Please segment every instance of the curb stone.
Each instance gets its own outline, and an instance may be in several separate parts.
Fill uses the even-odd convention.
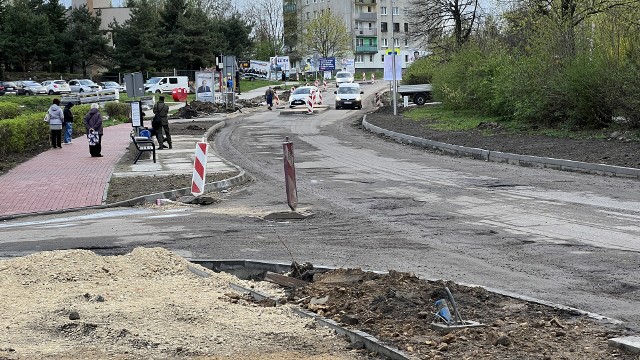
[[[609,346],[625,350],[635,354],[640,354],[640,336],[627,336],[625,337],[621,337],[609,339],[608,342]]]
[[[362,126],[366,129],[374,133],[384,135],[402,143],[416,145],[434,150],[440,151],[446,154],[467,157],[480,160],[530,167],[547,168],[558,170],[587,173],[591,174],[633,178],[640,179],[640,169],[609,165],[543,157],[515,154],[468,147],[444,143],[413,136],[395,132],[376,126],[367,122],[365,114],[362,121]]]

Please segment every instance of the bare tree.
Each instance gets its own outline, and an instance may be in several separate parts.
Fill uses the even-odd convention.
[[[284,38],[284,29],[283,6],[282,0],[253,0],[243,7],[243,12],[248,20],[254,24],[254,37],[257,42],[261,42],[269,47],[268,51],[271,56],[282,54]]]
[[[480,10],[479,5],[479,0],[410,0],[411,26],[412,29],[409,35],[412,39],[417,41],[433,49],[440,48],[447,48],[452,38],[455,48],[461,47],[470,37],[478,19]]]

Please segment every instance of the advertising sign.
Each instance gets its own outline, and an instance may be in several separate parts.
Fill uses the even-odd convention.
[[[331,71],[335,70],[335,59],[336,58],[333,57],[329,58],[319,58],[319,70],[322,71]]]
[[[399,48],[396,48],[394,54],[396,55],[392,55],[392,50],[388,50],[384,60],[384,81],[394,81],[393,68],[393,60],[395,56],[395,69],[396,71],[395,80],[398,81],[402,80],[402,69],[403,65],[401,56]]]
[[[269,62],[266,61],[252,60],[250,62],[250,68],[255,70],[259,72],[260,73],[267,74],[269,70]]]
[[[349,59],[343,58],[341,61],[342,70],[352,72],[350,73],[355,74],[355,59]]]
[[[196,99],[197,101],[210,102],[214,102],[214,72],[195,72]]]

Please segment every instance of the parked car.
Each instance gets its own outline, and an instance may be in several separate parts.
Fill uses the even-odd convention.
[[[353,83],[354,81],[354,76],[351,72],[345,71],[340,71],[336,73],[336,87],[338,87],[343,83]]]
[[[342,83],[334,93],[336,94],[335,103],[335,108],[338,109],[345,107],[349,107],[358,109],[362,109],[362,99],[361,95],[365,93],[360,89],[360,85],[356,83]]]
[[[43,82],[42,83],[42,87],[43,86],[47,89],[47,93],[50,95],[57,94],[67,94],[71,92],[71,90],[68,84],[65,80],[47,80]]]
[[[2,94],[0,95],[9,94],[16,94],[16,87],[15,83],[7,81],[0,81],[0,87],[2,87],[2,91],[1,89],[0,91]]]
[[[107,81],[103,82],[99,82],[98,85],[99,85],[103,88],[101,89],[116,89],[120,92],[126,92],[126,88],[125,86],[113,81]]]
[[[252,81],[257,80],[266,80],[266,76],[261,74],[249,73],[245,73],[241,75],[241,79],[246,80]]]
[[[298,105],[305,105],[306,98],[309,97],[312,90],[316,92],[318,91],[318,88],[314,86],[304,86],[295,89],[293,93],[290,95],[289,102],[289,107],[292,108]]]
[[[147,80],[148,81],[144,84],[145,92],[158,93],[156,94],[165,93],[172,93],[173,89],[182,88],[187,89],[187,92],[190,92],[190,88],[188,82],[188,76],[166,76],[164,77],[153,77]]]
[[[16,86],[16,95],[30,95],[43,94],[43,95],[47,94],[47,89],[39,83],[35,81],[28,80],[19,81],[15,82]]]
[[[71,92],[75,92],[79,93],[86,92],[90,92],[102,90],[102,87],[95,83],[91,80],[87,79],[73,79],[68,82]]]

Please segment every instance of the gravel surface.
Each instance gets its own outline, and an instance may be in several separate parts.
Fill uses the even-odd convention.
[[[242,281],[228,274],[213,272],[189,262],[162,248],[136,248],[129,255],[102,257],[86,250],[67,250],[38,253],[23,257],[0,261],[0,359],[233,359],[358,359],[358,352],[345,350],[346,343],[324,328],[318,328],[310,321],[294,315],[288,306],[260,307],[229,289],[230,282],[275,295],[279,292],[268,284]]]

